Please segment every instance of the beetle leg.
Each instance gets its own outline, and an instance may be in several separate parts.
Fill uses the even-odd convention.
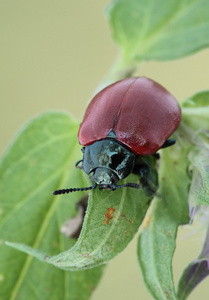
[[[141,157],[137,157],[135,166],[133,172],[133,173],[139,176],[139,183],[140,185],[148,196],[156,195],[154,194],[156,193],[158,186],[158,176],[156,168],[156,162],[155,155],[151,155],[153,156]]]
[[[166,140],[164,144],[162,145],[161,149],[164,148],[170,147],[170,146],[174,145],[176,141],[174,140],[176,139],[169,139],[171,140]]]
[[[166,140],[164,144],[162,145],[161,149],[169,147],[175,144],[176,141],[173,139],[169,139],[171,140]],[[161,158],[160,157],[160,154],[156,152],[156,154],[155,152],[152,156],[156,158],[157,159]]]
[[[160,154],[156,152],[157,153],[152,154],[153,157],[157,159],[160,159]]]

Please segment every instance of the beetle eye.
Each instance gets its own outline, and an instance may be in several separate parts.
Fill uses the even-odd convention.
[[[85,147],[82,147],[81,150],[83,154],[85,151]]]
[[[109,167],[112,169],[116,169],[118,165],[120,165],[125,158],[125,155],[119,154],[121,155],[115,154],[111,156],[111,164],[110,162]]]

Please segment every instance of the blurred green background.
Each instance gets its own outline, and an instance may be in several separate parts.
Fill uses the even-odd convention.
[[[1,106],[0,114],[1,137],[0,152],[1,156],[19,128],[30,119],[45,111],[52,110],[66,110],[77,118],[81,119],[87,103],[98,86],[102,82],[118,55],[118,50],[112,40],[109,26],[104,14],[104,10],[109,1],[105,0],[73,1],[43,0],[30,1],[26,0],[8,1],[0,0],[0,77],[0,96]],[[209,67],[209,50],[205,50],[184,59],[164,63],[154,62],[147,62],[142,64],[138,74],[152,78],[162,84],[180,100],[184,99],[201,90],[209,89],[208,73]],[[136,237],[126,250],[112,261],[107,267],[104,275],[99,286],[92,296],[93,300],[112,300],[141,299],[146,300],[151,298],[145,288],[139,270],[136,258]],[[181,228],[177,243],[178,247],[174,259],[174,273],[176,283],[185,266],[193,259],[197,257],[203,237],[201,232],[195,233],[187,228]],[[189,299],[194,300],[198,298],[207,299],[209,290],[207,278],[193,293]]]

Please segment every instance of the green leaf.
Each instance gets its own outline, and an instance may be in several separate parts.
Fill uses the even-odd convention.
[[[32,289],[36,290],[36,294],[44,295],[42,299],[52,298],[57,299],[59,295],[70,294],[69,299],[87,299],[101,276],[101,267],[96,267],[110,260],[125,248],[136,232],[143,219],[152,197],[151,193],[153,186],[149,189],[149,182],[142,182],[146,191],[127,188],[119,189],[113,192],[106,190],[102,191],[98,189],[91,192],[81,233],[76,243],[74,239],[69,239],[59,232],[65,221],[76,216],[76,204],[81,198],[84,193],[73,193],[69,195],[52,196],[52,191],[59,188],[72,187],[85,187],[82,171],[74,167],[75,162],[82,158],[77,139],[78,124],[71,120],[68,115],[61,113],[44,114],[27,125],[18,136],[2,160],[0,175],[1,215],[0,232],[2,240],[0,251],[1,279],[9,284],[3,286],[0,293],[5,297],[15,299],[21,295],[24,299],[33,297]],[[41,260],[57,266],[58,268],[39,262],[31,257],[26,257],[3,244],[3,240],[12,247],[32,255]],[[137,182],[138,176],[130,175],[124,182]],[[155,180],[155,173],[150,172],[150,180]],[[71,270],[84,270],[77,272],[68,272],[57,269]],[[150,158],[150,170],[156,166]],[[87,186],[91,185],[90,179],[86,174]],[[53,286],[53,296],[52,289],[47,289],[48,285]],[[56,288],[54,288],[53,280],[56,281]],[[47,276],[47,281],[43,279]],[[94,268],[90,270],[83,269]]]
[[[76,239],[68,239],[59,232],[64,222],[77,214],[76,205],[83,193],[77,193],[60,197],[51,196],[55,188],[83,186],[84,182],[82,172],[74,168],[74,163],[83,156],[77,141],[78,124],[67,115],[63,113],[46,113],[29,123],[19,134],[2,159],[0,165],[0,279],[0,299],[54,299],[88,299],[92,291],[97,285],[102,273],[100,268],[73,273],[64,271],[42,263],[15,250],[5,245],[3,241],[21,242],[43,250],[53,255],[66,250],[74,245]]]
[[[175,134],[177,144],[168,149],[162,149],[159,174],[159,188],[156,199],[154,199],[151,217],[148,228],[144,230],[139,238],[138,249],[138,256],[144,279],[149,290],[155,299],[180,299],[176,295],[173,282],[172,267],[172,259],[175,248],[175,240],[178,226],[189,222],[188,198],[190,203],[190,212],[192,215],[191,206],[196,207],[201,204],[208,204],[209,168],[208,164],[209,156],[208,134],[209,122],[209,92],[205,91],[193,96],[182,104],[182,122]],[[181,286],[185,289],[186,293],[190,293],[193,288],[206,276],[208,272],[205,268],[205,257],[201,257],[201,261],[190,264],[182,276]],[[185,277],[189,271],[191,280],[185,288]],[[199,269],[195,269],[197,265]]]
[[[208,17],[209,13],[209,2],[206,0],[171,0],[167,1],[161,0],[156,1],[154,0],[113,0],[108,7],[107,13],[111,27],[114,39],[122,49],[123,55],[122,60],[126,65],[134,61],[149,60],[166,60],[180,58],[195,52],[209,46],[209,21]]]
[[[191,149],[189,155],[190,167],[190,171],[192,175],[192,181],[189,196],[189,201],[192,206],[196,207],[201,204],[209,204],[209,135],[208,131],[209,125],[209,91],[205,91],[195,95],[186,101],[182,104],[183,122],[184,130],[189,138],[190,144]]]
[[[182,103],[182,110],[183,120],[184,124],[188,127],[188,133],[190,137],[191,138],[193,137],[190,135],[194,135],[194,132],[198,131],[202,129],[208,130],[209,122],[209,91],[202,91],[193,96]],[[193,130],[193,132],[189,132],[189,130]]]
[[[159,189],[153,204],[150,220],[140,236],[138,242],[138,258],[141,268],[144,280],[148,288],[154,299],[177,299],[173,282],[172,265],[172,259],[174,252],[177,229],[180,224],[185,224],[189,222],[189,212],[187,200],[188,196],[188,186],[190,181],[187,174],[188,161],[187,157],[188,151],[181,142],[180,133],[181,135],[181,125],[174,137],[175,137],[177,141],[176,145],[170,148],[162,150],[161,157],[159,175]]]
[[[208,131],[209,125],[209,92],[205,91],[197,94],[183,103],[182,108],[184,119],[184,130],[189,138],[191,143],[191,149],[188,157],[190,162],[190,172],[192,176],[192,180],[189,195],[190,212],[192,220],[195,216],[203,219],[201,211],[203,208],[205,213],[207,211],[206,218],[208,218],[208,207],[201,205],[209,205],[209,135]],[[186,299],[195,287],[205,278],[209,275],[208,262],[209,264],[209,230],[208,230],[203,248],[198,258],[192,261],[185,269],[180,279],[178,287],[178,293],[179,299]]]
[[[198,143],[196,148],[190,152],[189,157],[191,163],[190,166],[190,171],[192,174],[192,181],[190,190],[189,199],[190,204],[194,207],[196,207],[199,205],[204,204],[209,205],[209,143],[207,143],[202,139],[200,134],[196,135],[194,140]],[[205,134],[205,138],[209,139],[209,134]],[[199,139],[199,144],[198,142]]]
[[[74,247],[69,250],[52,257],[25,245],[19,244],[9,244],[9,245],[34,256],[41,260],[49,263],[66,270],[77,270],[95,267],[109,261],[125,248],[133,237],[143,219],[150,202],[150,197],[147,197],[143,191],[128,188],[125,188],[114,191],[105,191],[96,190],[90,193],[87,210],[84,221],[82,231],[78,240]],[[138,177],[131,175],[123,182],[135,182]],[[112,211],[111,215],[107,214]]]

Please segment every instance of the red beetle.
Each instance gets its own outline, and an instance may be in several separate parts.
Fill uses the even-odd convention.
[[[155,155],[158,150],[175,144],[175,140],[167,140],[178,127],[181,120],[181,111],[177,101],[164,87],[152,80],[145,77],[134,77],[125,79],[112,84],[100,91],[92,100],[88,106],[78,132],[79,143],[84,146],[82,149],[83,155],[83,159],[76,164],[77,167],[81,161],[83,170],[88,174],[91,174],[95,183],[92,187],[59,190],[54,192],[54,194],[59,194],[82,190],[94,189],[98,185],[100,189],[109,189],[113,190],[123,187],[128,187],[139,188],[139,184],[129,183],[121,185],[116,185],[117,181],[125,178],[131,173],[135,171],[139,166],[137,162],[139,157],[150,155]],[[139,171],[140,175],[144,173]]]

